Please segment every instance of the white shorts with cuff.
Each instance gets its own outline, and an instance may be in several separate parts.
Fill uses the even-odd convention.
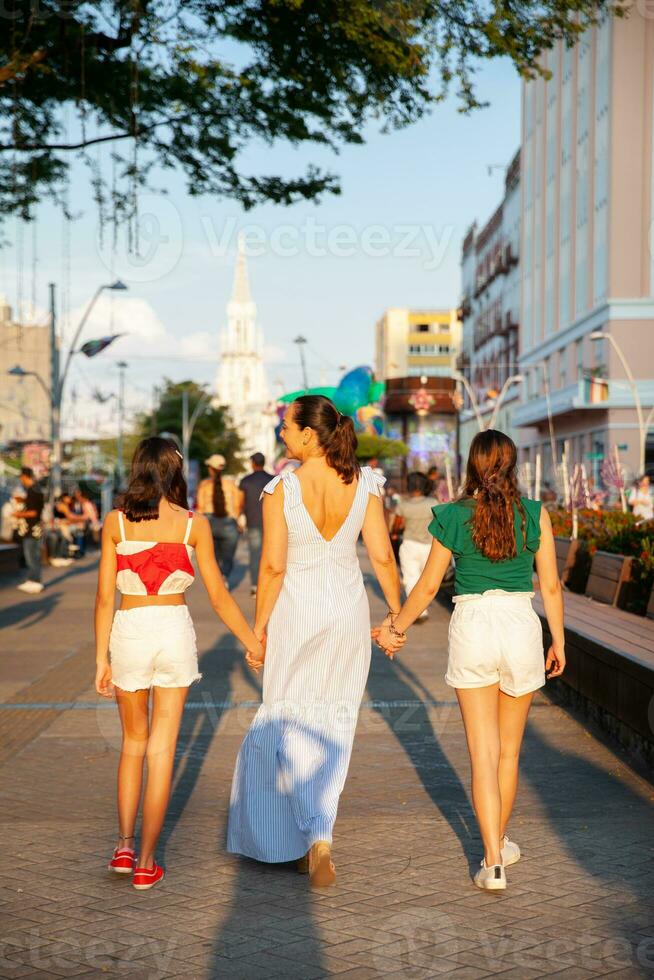
[[[480,593],[454,596],[455,609],[450,621],[448,637],[448,665],[444,681],[453,688],[468,688],[483,687],[498,683],[501,691],[510,696],[519,696],[536,690],[545,684],[543,640],[541,621],[530,603],[534,592],[508,592],[499,588]]]
[[[198,670],[197,645],[195,631],[190,613],[186,604],[177,605],[141,606],[125,610],[117,610],[114,616],[109,642],[109,648],[113,682],[116,687],[129,692],[156,687],[168,688],[187,687],[203,676]]]

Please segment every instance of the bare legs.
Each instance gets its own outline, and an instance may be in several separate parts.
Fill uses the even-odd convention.
[[[175,749],[188,688],[155,688],[153,692],[152,716],[148,718],[148,691],[125,692],[117,688],[116,693],[123,732],[123,740],[118,771],[118,812],[121,835],[133,836],[142,787],[144,758],[148,759],[148,774],[143,803],[141,846],[138,867],[152,868],[154,861],[154,854],[165,816],[171,788]],[[130,840],[121,843],[131,846]]]
[[[533,692],[517,697],[511,697],[499,691],[499,684],[484,687],[464,689],[457,687],[456,692],[461,710],[471,762],[473,803],[484,846],[484,855],[487,866],[501,863],[500,846],[513,806],[517,789],[519,753],[527,717],[533,696]]]
[[[116,687],[116,696],[122,728],[122,743],[118,771],[118,789],[117,794],[119,829],[121,836],[120,846],[134,847],[135,822],[141,795],[143,770],[143,762],[147,748],[149,732],[148,705],[149,692],[147,689],[134,692],[126,692]]]
[[[528,714],[533,700],[535,691],[515,698],[499,692],[500,755],[498,777],[501,799],[500,839],[504,836],[512,811],[518,787],[519,773],[519,756]]]

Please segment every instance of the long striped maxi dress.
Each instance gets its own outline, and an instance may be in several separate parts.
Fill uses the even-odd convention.
[[[347,775],[358,714],[369,671],[371,655],[370,611],[355,547],[371,493],[379,497],[385,478],[362,466],[351,510],[333,539],[327,541],[318,530],[303,503],[300,482],[293,471],[286,471],[266,484],[263,492],[272,493],[281,479],[284,493],[284,513],[288,531],[287,565],[282,587],[269,621],[262,703],[240,748],[232,783],[226,850],[266,862],[292,861],[304,855],[316,840],[331,841],[340,795]]]

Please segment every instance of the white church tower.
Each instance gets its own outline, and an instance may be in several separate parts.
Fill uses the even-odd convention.
[[[262,452],[266,458],[266,468],[270,470],[274,460],[276,414],[268,392],[268,386],[263,361],[263,333],[256,323],[256,306],[251,297],[246,259],[242,237],[240,237],[231,299],[227,305],[227,325],[221,335],[221,355],[216,384],[218,402],[228,408],[233,422],[243,440],[242,457],[245,462],[253,452]]]

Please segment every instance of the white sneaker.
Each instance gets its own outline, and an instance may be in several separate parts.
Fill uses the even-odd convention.
[[[474,876],[474,882],[479,889],[490,890],[506,890],[507,884],[504,867],[500,864],[487,867],[484,859],[480,869]]]
[[[507,867],[516,863],[521,857],[521,852],[517,843],[510,841],[508,837],[504,835],[501,845],[501,854],[502,864]]]
[[[31,594],[37,594],[43,591],[44,587],[42,583],[34,582],[29,580],[17,586],[18,590]]]
[[[54,567],[66,567],[73,563],[73,559],[69,558],[55,557],[50,560],[50,564]]]

